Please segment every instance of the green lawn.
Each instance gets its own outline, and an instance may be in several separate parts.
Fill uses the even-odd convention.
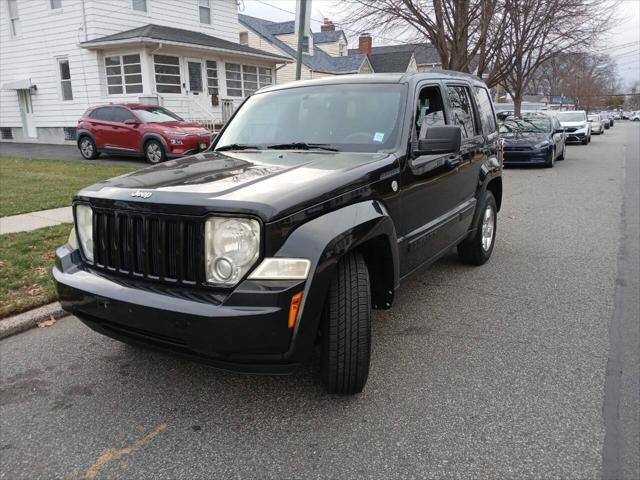
[[[55,289],[51,275],[51,269],[54,263],[55,249],[67,241],[71,227],[70,225],[59,225],[26,232],[0,235],[0,318],[11,315],[52,302],[56,299]]]
[[[0,216],[6,216],[66,206],[70,205],[73,195],[84,187],[105,179],[135,170],[139,167],[130,164],[120,165],[106,165],[95,162],[69,161],[25,158],[2,156],[0,160]]]

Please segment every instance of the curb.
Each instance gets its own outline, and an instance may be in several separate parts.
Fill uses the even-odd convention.
[[[63,310],[58,302],[56,302],[10,317],[0,319],[0,339],[8,337],[32,328],[37,326],[38,323],[51,318],[58,319],[66,316],[69,314]]]

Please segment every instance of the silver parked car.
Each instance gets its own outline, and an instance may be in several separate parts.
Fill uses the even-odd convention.
[[[598,114],[588,114],[588,120],[591,125],[591,130],[592,134],[603,134],[605,130],[604,124],[605,120]]]

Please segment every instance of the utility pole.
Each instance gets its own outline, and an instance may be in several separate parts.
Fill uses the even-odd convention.
[[[301,79],[302,62],[303,50],[304,39],[306,31],[306,20],[307,0],[298,0],[298,5],[299,9],[298,14],[297,44],[296,73],[296,81]]]

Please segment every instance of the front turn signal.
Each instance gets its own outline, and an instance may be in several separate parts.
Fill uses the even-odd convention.
[[[290,329],[294,328],[297,320],[301,301],[303,292],[301,291],[293,296],[291,299],[290,306],[288,321],[288,326]]]

